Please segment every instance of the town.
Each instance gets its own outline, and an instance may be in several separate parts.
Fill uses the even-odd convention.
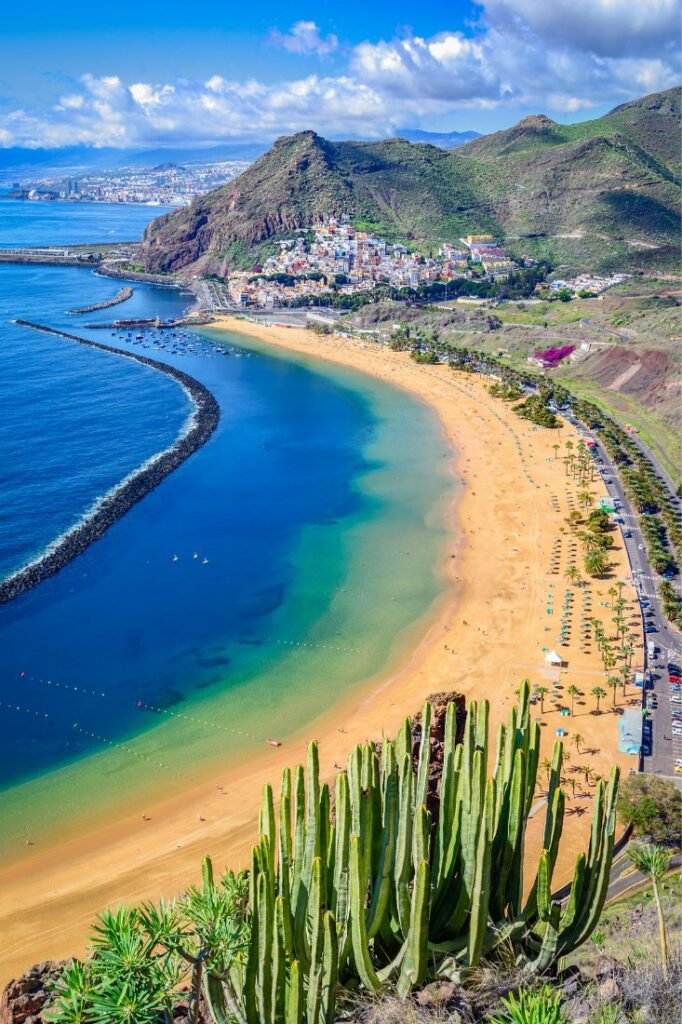
[[[356,229],[344,218],[332,218],[303,230],[295,238],[278,242],[279,251],[248,271],[230,274],[228,290],[231,301],[239,306],[276,307],[307,298],[317,298],[334,293],[347,296],[370,292],[381,285],[399,289],[416,289],[436,283],[460,279],[505,281],[512,271],[535,265],[532,259],[517,264],[489,234],[469,235],[457,245],[443,243],[435,256],[428,256],[399,243],[391,243],[366,231]]]
[[[36,201],[59,201],[96,203],[141,204],[156,206],[180,207],[189,205],[193,198],[219,187],[243,172],[249,162],[234,160],[182,165],[169,162],[152,167],[123,167],[108,171],[100,170],[81,176],[60,177],[53,175],[26,183],[13,182],[8,197]]]
[[[494,299],[506,281],[525,295],[567,300],[577,295],[582,297],[599,294],[607,288],[624,280],[624,274],[607,277],[581,275],[572,281],[558,281],[548,284],[544,279],[550,268],[529,257],[514,260],[491,234],[469,234],[456,244],[442,243],[435,254],[425,254],[403,244],[390,242],[367,231],[356,228],[345,218],[332,218],[300,230],[295,237],[277,242],[278,251],[250,268],[230,274],[227,286],[217,281],[214,285],[219,306],[224,303],[242,308],[273,308],[320,303],[333,299],[335,305],[353,305],[353,297],[363,299],[379,288],[392,290],[394,298],[408,298],[415,293],[447,300],[463,293]]]

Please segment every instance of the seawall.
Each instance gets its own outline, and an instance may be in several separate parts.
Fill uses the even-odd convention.
[[[183,371],[157,360],[73,335],[41,324],[19,319],[17,324],[131,360],[152,368],[174,379],[183,387],[193,406],[193,413],[188,429],[171,446],[154,456],[131,474],[98,502],[91,514],[70,529],[43,554],[26,566],[0,582],[0,603],[6,603],[53,575],[83,552],[95,541],[101,538],[111,526],[193,453],[206,443],[218,424],[220,412],[216,399],[204,385]]]

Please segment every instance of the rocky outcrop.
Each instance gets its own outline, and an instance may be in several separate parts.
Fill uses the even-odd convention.
[[[48,1024],[42,1014],[48,1002],[51,986],[59,976],[67,961],[45,961],[32,967],[17,979],[10,981],[0,997],[0,1024]]]
[[[430,733],[431,755],[429,774],[429,787],[426,806],[431,813],[433,827],[437,824],[439,810],[438,789],[443,767],[446,712],[450,703],[455,704],[456,726],[456,743],[462,742],[466,720],[466,706],[465,697],[459,693],[446,691],[431,694],[427,698],[431,705],[431,726]],[[416,771],[422,737],[421,712],[414,717],[412,730],[413,750],[413,759]]]

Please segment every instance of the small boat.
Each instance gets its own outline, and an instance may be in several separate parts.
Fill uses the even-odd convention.
[[[281,741],[271,738],[267,738],[266,741],[267,744],[273,747],[281,747],[282,745]]]
[[[175,554],[172,559],[173,562],[177,562],[178,561],[178,557],[177,554]]]
[[[210,561],[206,558],[204,558],[202,564],[208,564],[208,561]]]

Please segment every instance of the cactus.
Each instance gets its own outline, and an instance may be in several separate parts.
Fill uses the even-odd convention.
[[[336,987],[352,981],[378,993],[391,983],[403,997],[428,977],[463,977],[485,957],[493,960],[502,947],[511,947],[518,963],[528,976],[547,971],[589,937],[605,902],[614,843],[618,771],[596,788],[589,848],[577,858],[570,895],[564,907],[552,898],[552,883],[563,824],[564,796],[560,786],[562,748],[555,745],[549,782],[542,848],[531,885],[524,887],[523,872],[532,868],[525,851],[526,823],[535,791],[539,759],[539,729],[529,721],[528,684],[522,684],[519,702],[497,733],[492,775],[488,778],[489,710],[487,702],[470,704],[463,741],[457,744],[455,706],[447,708],[436,826],[426,806],[430,768],[430,705],[423,705],[421,744],[413,761],[411,722],[405,720],[395,741],[385,740],[380,755],[371,743],[355,747],[335,781],[333,815],[328,786],[320,783],[317,744],[309,744],[306,767],[284,772],[278,810],[270,786],[264,787],[259,840],[253,848],[248,883],[248,908],[240,911],[222,901],[209,858],[202,865],[203,888],[191,890],[184,910],[189,925],[169,949],[192,967],[191,1012],[197,1013],[201,980],[214,1024],[333,1024]],[[243,915],[229,950],[224,946],[235,912]]]

